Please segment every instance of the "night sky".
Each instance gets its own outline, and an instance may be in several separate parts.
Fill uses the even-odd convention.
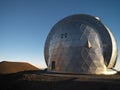
[[[49,32],[53,26],[55,24],[60,20],[67,16],[75,14],[87,14],[99,17],[101,19],[102,23],[108,26],[112,32],[116,39],[118,46],[118,51],[120,47],[120,19],[120,0],[0,0],[0,61],[9,61],[24,62],[28,62],[40,68],[42,68],[46,67],[46,65],[44,59],[44,47],[45,41]],[[118,56],[118,58],[116,68],[120,70],[120,57]],[[119,55],[120,51],[118,54]]]

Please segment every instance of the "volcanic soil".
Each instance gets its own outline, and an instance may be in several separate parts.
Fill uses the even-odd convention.
[[[120,75],[119,73],[115,75],[86,75],[72,74],[68,74],[52,73],[48,73],[45,68],[45,70],[41,70],[37,68],[33,70],[21,70],[21,69],[16,72],[13,73],[13,70],[10,74],[10,72],[8,69],[9,73],[2,73],[0,75],[0,90],[120,90]],[[0,72],[4,72],[1,70],[0,70]],[[31,67],[33,66],[29,64]],[[19,66],[18,64],[16,67]],[[4,69],[3,67],[2,69]],[[1,65],[1,62],[0,64]],[[4,65],[3,66],[4,68]],[[1,69],[1,66],[0,67]]]

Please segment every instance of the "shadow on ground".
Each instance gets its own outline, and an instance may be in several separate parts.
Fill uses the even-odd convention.
[[[54,76],[54,74],[50,74],[45,71],[41,71],[43,70],[39,71],[25,71],[17,73],[4,75],[0,75],[0,90],[120,90],[120,75],[107,76],[99,75],[100,76],[94,75],[75,75],[68,77],[66,76],[68,75],[63,75],[59,76],[59,75]]]

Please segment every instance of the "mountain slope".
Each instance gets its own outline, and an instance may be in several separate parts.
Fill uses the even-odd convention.
[[[34,70],[38,70],[40,69],[28,63],[24,62],[13,62],[3,61],[1,62],[0,63],[0,74],[9,74],[18,72],[23,71]]]

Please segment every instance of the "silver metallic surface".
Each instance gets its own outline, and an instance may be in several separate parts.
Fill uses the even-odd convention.
[[[78,14],[80,15],[73,15],[65,18],[60,21],[56,24],[54,26],[50,32],[46,40],[44,53],[45,57],[45,60],[48,67],[48,71],[52,71],[62,73],[71,73],[90,74],[103,74],[106,70],[108,68],[112,68],[115,64],[117,56],[117,46],[114,37],[108,28],[103,25],[98,18],[88,15],[82,14]]]

